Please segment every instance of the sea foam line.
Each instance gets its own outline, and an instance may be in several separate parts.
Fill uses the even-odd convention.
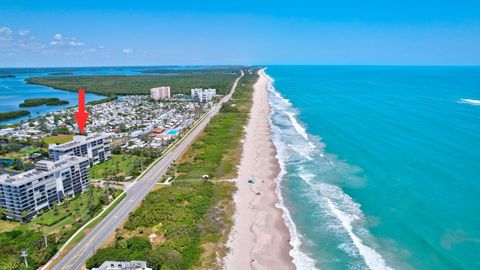
[[[473,105],[474,106],[480,106],[480,100],[470,99],[464,99],[462,98],[458,100],[458,103],[465,104]]]
[[[300,247],[302,243],[298,231],[289,211],[285,206],[283,197],[281,191],[281,181],[287,172],[285,165],[285,159],[281,155],[280,151],[277,151],[276,157],[279,163],[281,170],[277,177],[275,178],[276,186],[275,192],[276,192],[278,198],[278,202],[275,207],[282,209],[282,216],[290,234],[290,240],[289,242],[293,249],[288,253],[292,256],[294,264],[298,270],[306,270],[317,269],[315,266],[315,260],[300,250]],[[273,88],[273,79],[265,73],[265,75],[268,79],[268,86],[269,90],[276,95],[281,98],[282,98],[278,92],[272,91],[269,88]],[[273,127],[272,120],[270,115],[269,120],[271,128]],[[291,104],[288,100],[283,99],[286,104]],[[269,106],[272,106],[271,101]]]
[[[346,194],[338,187],[330,184],[313,182],[314,174],[300,174],[300,178],[318,192],[316,195],[321,197],[318,201],[323,201],[325,207],[328,211],[340,224],[344,231],[346,231],[356,249],[363,259],[368,268],[375,270],[393,270],[387,264],[381,255],[374,249],[364,244],[361,238],[354,233],[353,226],[354,222],[363,218],[359,203],[354,202],[352,198]],[[285,222],[290,231],[291,237],[290,245],[294,246],[290,254],[294,259],[294,263],[298,269],[315,269],[315,260],[311,258],[300,250],[301,242],[300,235],[287,208],[285,206],[280,187],[281,181],[287,172],[285,168],[285,157],[281,155],[281,149],[277,150],[277,159],[279,160],[281,171],[276,180],[277,184],[276,190],[279,200],[278,207],[282,209]],[[307,140],[308,145],[313,146],[312,142],[308,140],[308,135],[305,128],[299,124],[295,117],[294,113],[283,111],[289,118],[293,126],[297,133]],[[274,80],[267,75],[269,79],[269,91],[290,107],[292,105],[287,99],[283,98],[279,92],[277,92],[273,85]],[[338,207],[336,201],[343,206],[346,206],[349,211],[345,212]],[[320,153],[320,157],[325,158],[334,168],[333,162],[325,157],[324,153]],[[270,123],[273,128],[272,120],[270,116]]]

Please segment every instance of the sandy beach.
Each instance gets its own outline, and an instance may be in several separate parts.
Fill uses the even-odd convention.
[[[270,108],[267,89],[268,79],[263,70],[259,72],[260,77],[254,86],[253,104],[250,119],[246,129],[243,152],[236,183],[238,189],[234,196],[236,211],[234,217],[234,225],[227,246],[231,249],[225,260],[225,269],[295,269],[289,252],[292,248],[289,243],[290,235],[282,217],[282,210],[274,205],[279,201],[275,191],[276,186],[275,179],[280,171],[280,167],[276,158],[276,150],[271,138],[269,118]],[[254,183],[248,183],[248,179],[253,179]]]

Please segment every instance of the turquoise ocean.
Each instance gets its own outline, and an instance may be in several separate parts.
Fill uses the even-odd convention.
[[[282,171],[278,179],[279,206],[286,210],[284,216],[292,236],[294,263],[301,269],[480,269],[480,67],[405,67],[355,66],[269,66],[266,72],[273,80],[269,88],[269,97],[272,108],[270,117],[273,140],[277,149]]]

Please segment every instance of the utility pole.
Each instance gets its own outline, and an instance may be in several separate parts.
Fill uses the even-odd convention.
[[[21,253],[21,257],[25,258],[24,259],[25,266],[28,268],[28,264],[27,259],[28,256],[27,249],[23,248],[25,249],[22,249]]]

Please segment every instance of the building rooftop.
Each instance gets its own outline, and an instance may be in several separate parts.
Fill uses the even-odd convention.
[[[50,174],[53,172],[61,170],[77,164],[84,161],[88,161],[88,158],[83,157],[71,156],[62,156],[60,160],[56,161],[44,160],[37,162],[35,169],[24,172],[13,176],[5,175],[0,175],[0,183],[4,184],[15,185],[20,185],[39,178]]]
[[[49,146],[49,150],[63,150],[72,148],[79,145],[87,142],[90,141],[102,138],[108,138],[109,136],[105,134],[94,134],[87,136],[77,135],[73,137],[73,141],[68,142],[61,144],[50,144]]]

